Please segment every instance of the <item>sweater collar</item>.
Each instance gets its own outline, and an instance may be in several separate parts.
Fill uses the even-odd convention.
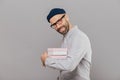
[[[64,38],[68,37],[75,31],[77,31],[75,30],[79,27],[76,25],[72,27],[64,37]]]

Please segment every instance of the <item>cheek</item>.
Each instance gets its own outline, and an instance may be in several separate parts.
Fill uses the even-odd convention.
[[[67,19],[66,21],[65,19],[63,23],[66,27],[68,24]]]

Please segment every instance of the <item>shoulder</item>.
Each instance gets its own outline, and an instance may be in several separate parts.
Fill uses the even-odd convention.
[[[89,40],[89,39],[86,33],[85,33],[81,30],[78,28],[77,30],[76,28],[76,32],[75,30],[71,36],[72,41],[73,39],[80,40]]]

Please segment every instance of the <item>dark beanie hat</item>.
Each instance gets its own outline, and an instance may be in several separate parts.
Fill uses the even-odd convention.
[[[48,22],[51,22],[49,20],[54,16],[58,14],[62,14],[66,13],[64,9],[58,8],[53,8],[49,13],[47,17]]]

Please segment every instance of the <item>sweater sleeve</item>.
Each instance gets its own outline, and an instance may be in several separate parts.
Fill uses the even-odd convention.
[[[46,66],[56,69],[60,70],[73,71],[80,62],[86,53],[86,41],[87,41],[85,37],[81,36],[75,36],[71,38],[71,40],[70,38],[68,43],[69,45],[69,46],[67,58],[63,59],[57,59],[49,57],[47,58],[45,63],[46,65]]]

